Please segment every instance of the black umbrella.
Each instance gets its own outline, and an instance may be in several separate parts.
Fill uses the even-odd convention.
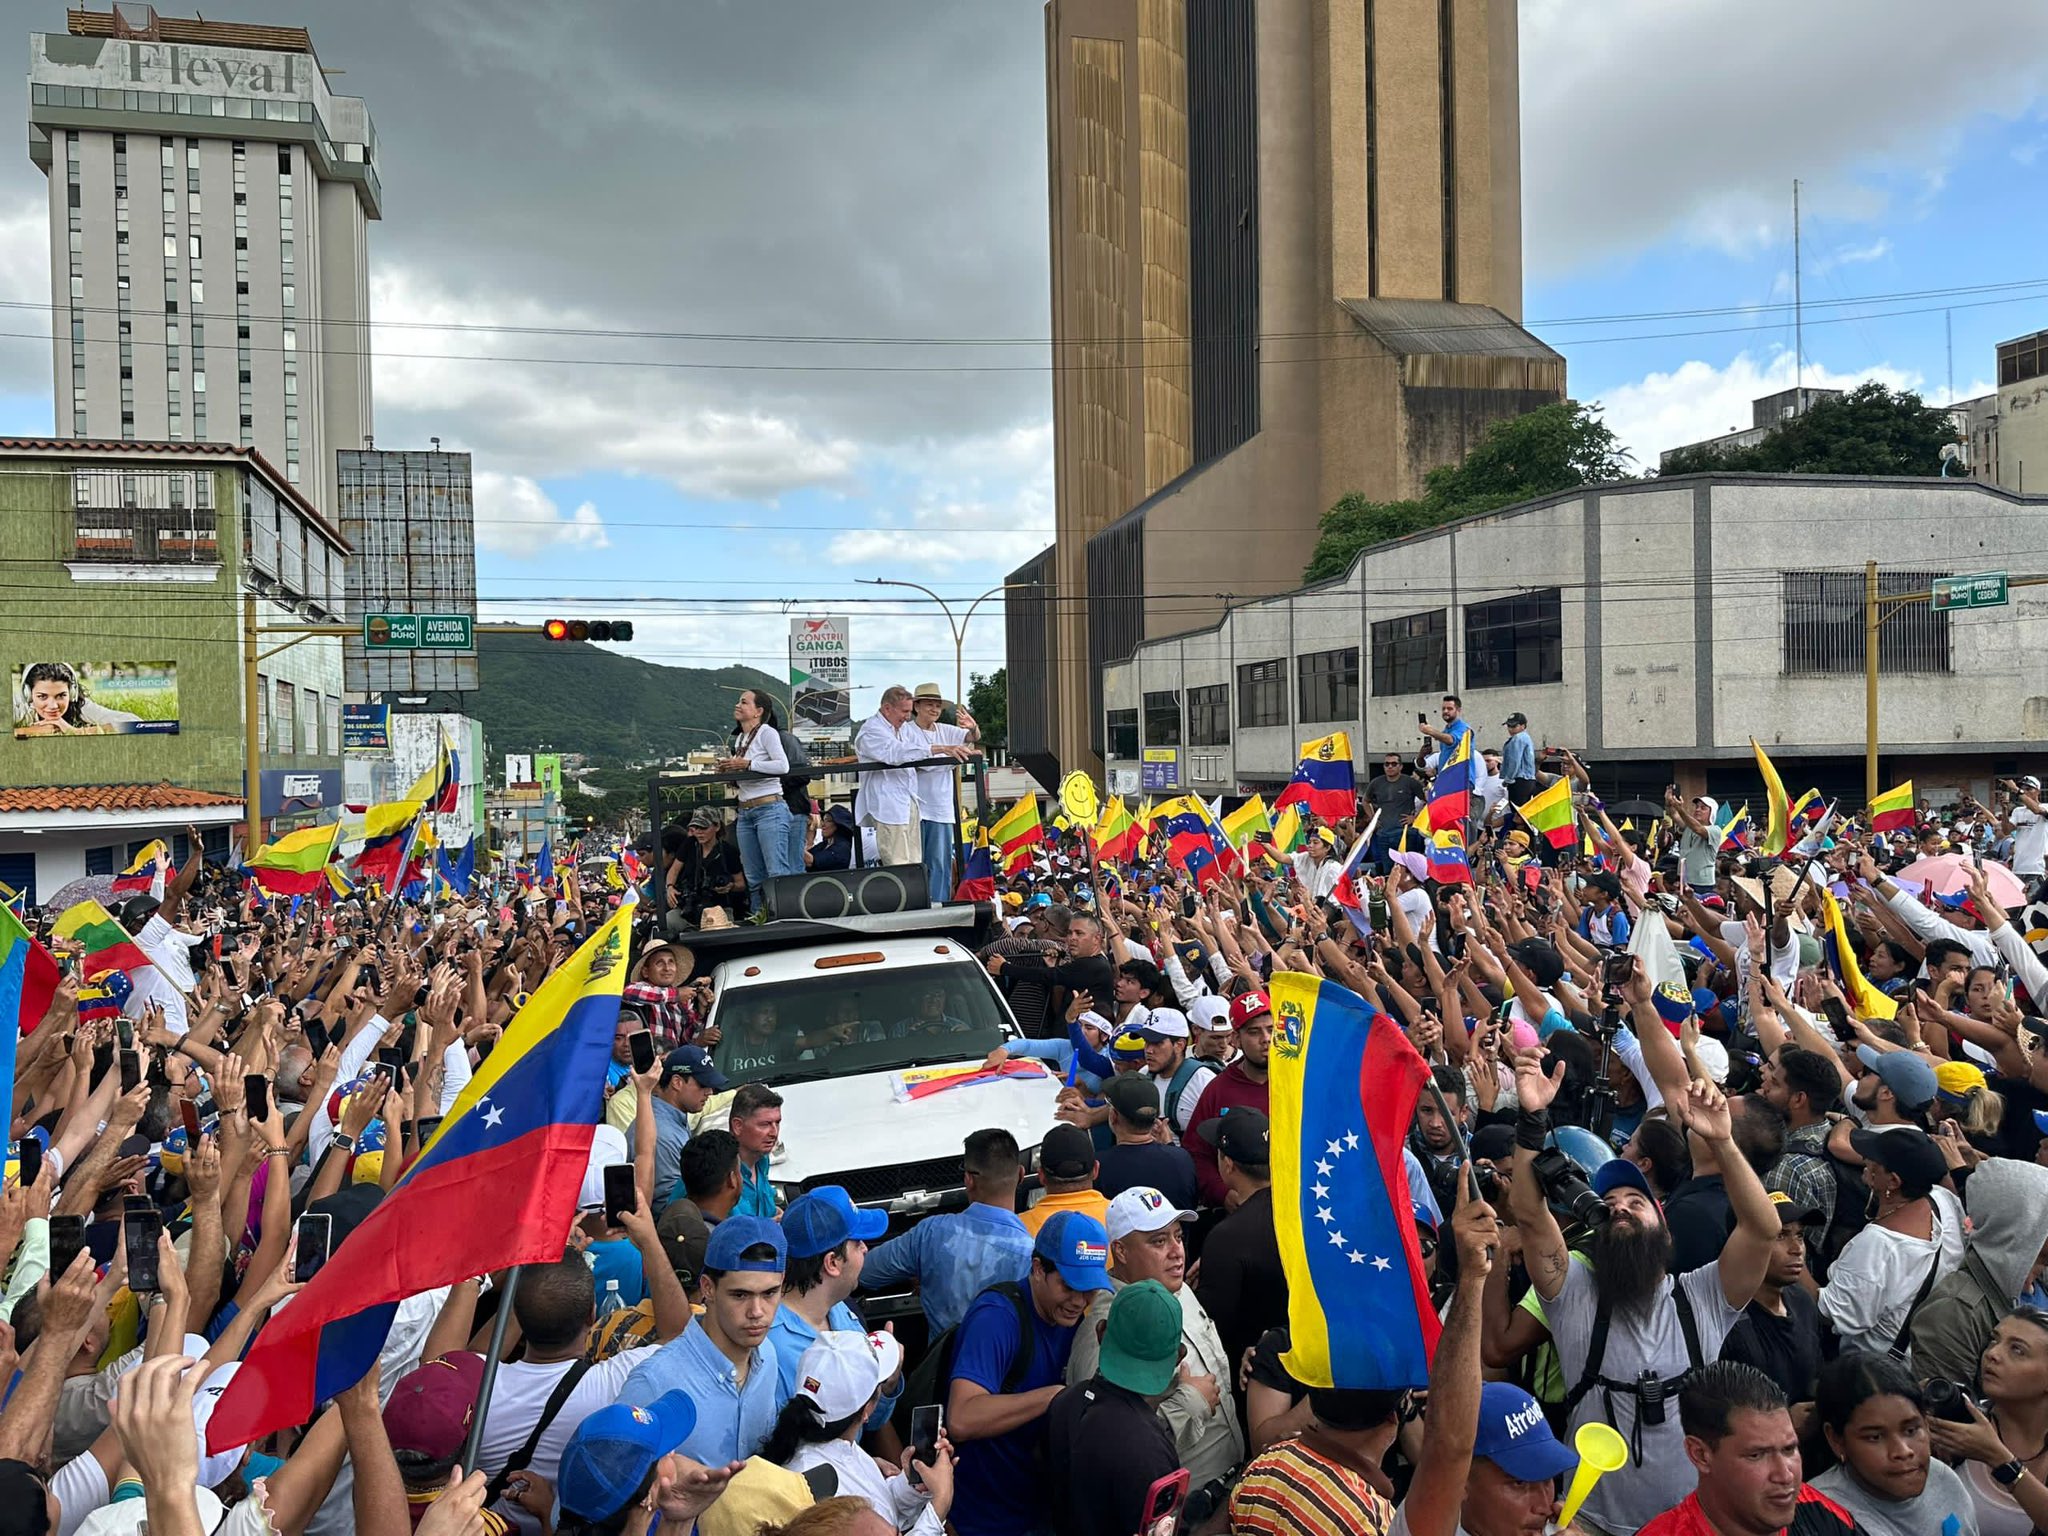
[[[1664,806],[1644,800],[1638,799],[1611,804],[1605,807],[1610,816],[1641,817],[1660,819],[1665,815]]]

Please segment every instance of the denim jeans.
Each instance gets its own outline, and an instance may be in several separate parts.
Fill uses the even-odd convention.
[[[929,898],[933,904],[943,904],[951,899],[954,883],[952,876],[956,834],[954,823],[920,820],[922,860],[928,876]]]
[[[790,866],[788,873],[799,874],[806,872],[805,855],[809,847],[811,822],[810,816],[791,810],[788,832],[788,854]]]
[[[763,888],[767,879],[800,872],[802,864],[791,865],[789,824],[794,818],[786,803],[778,798],[766,804],[741,808],[738,820],[738,840],[746,878],[755,911],[764,911]]]

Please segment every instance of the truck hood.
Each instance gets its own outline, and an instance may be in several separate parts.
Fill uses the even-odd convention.
[[[776,1183],[793,1183],[870,1168],[886,1168],[961,1156],[965,1137],[977,1129],[999,1127],[1009,1130],[1023,1149],[1036,1147],[1052,1124],[1060,1080],[1049,1072],[1037,1077],[1016,1076],[948,1089],[911,1102],[897,1102],[887,1073],[783,1084],[783,1139],[770,1162],[770,1176]]]

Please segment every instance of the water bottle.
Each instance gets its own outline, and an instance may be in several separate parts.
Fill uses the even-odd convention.
[[[596,1322],[600,1327],[611,1314],[625,1309],[618,1279],[606,1280],[604,1293],[599,1300],[596,1311]]]

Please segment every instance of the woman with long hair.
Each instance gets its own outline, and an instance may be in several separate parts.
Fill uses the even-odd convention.
[[[655,1529],[688,1530],[724,1489],[736,1467],[708,1468],[681,1454],[677,1448],[688,1439],[698,1422],[695,1407],[688,1395],[675,1390],[640,1408],[619,1403],[600,1409],[582,1421],[561,1454],[555,1492],[561,1511],[556,1536],[643,1536]]]
[[[1903,1365],[1888,1354],[1851,1351],[1828,1363],[1820,1372],[1815,1399],[1816,1415],[1838,1464],[1812,1481],[1812,1486],[1850,1510],[1861,1528],[1878,1536],[1978,1536],[1973,1499],[1957,1474],[1934,1456],[1924,1390]]]
[[[901,1370],[902,1349],[891,1334],[866,1334],[849,1329],[824,1331],[803,1354],[795,1375],[802,1388],[785,1404],[760,1456],[801,1473],[825,1463],[835,1468],[840,1493],[862,1498],[896,1530],[921,1536],[943,1536],[953,1493],[953,1456],[942,1432],[932,1462],[914,1459],[915,1449],[906,1457],[905,1472],[888,1472],[857,1444],[864,1424],[879,1401],[885,1384]]]
[[[2048,1399],[2048,1312],[2022,1305],[1999,1322],[1981,1356],[1982,1407],[1963,1396],[1960,1405],[1971,1414],[1967,1424],[1937,1417],[1932,1426],[1934,1448],[1942,1457],[1960,1460],[1981,1536],[2028,1536],[2035,1530],[2048,1530]]]
[[[745,774],[736,785],[739,805],[738,841],[753,908],[757,914],[765,912],[764,888],[766,880],[801,872],[801,865],[791,863],[790,810],[784,798],[781,777],[791,769],[778,732],[773,700],[753,688],[742,691],[734,707],[735,724],[728,756],[717,762],[722,771]]]

